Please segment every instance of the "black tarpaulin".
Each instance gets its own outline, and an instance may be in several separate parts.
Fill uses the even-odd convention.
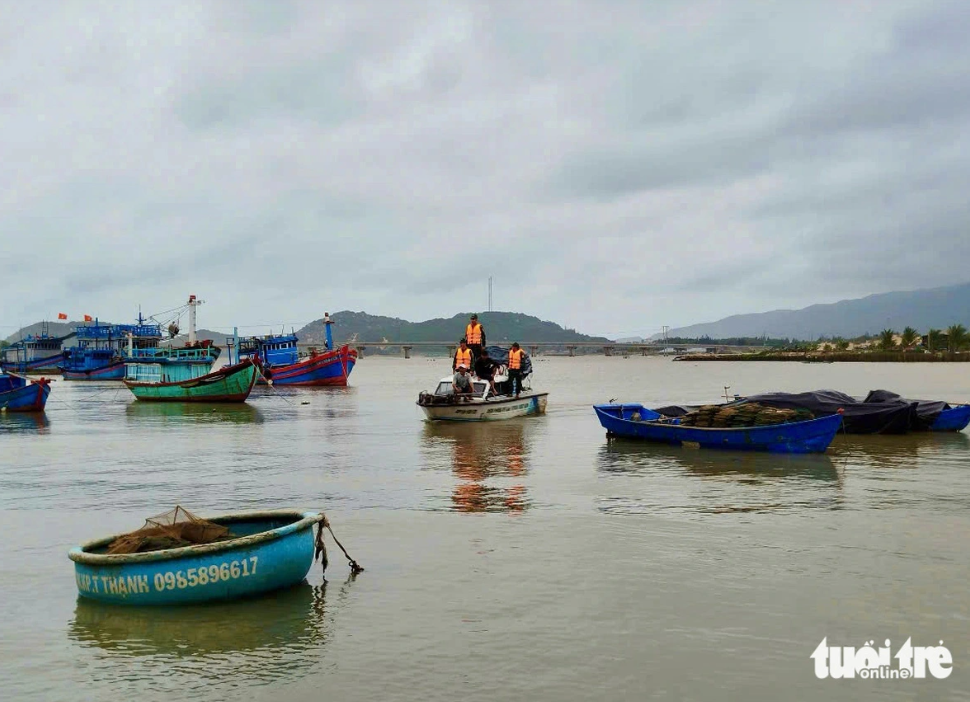
[[[817,416],[832,415],[843,409],[843,420],[846,433],[855,434],[902,434],[910,430],[918,420],[915,405],[903,399],[888,399],[883,402],[864,402],[844,393],[832,390],[817,390],[800,393],[772,393],[749,396],[744,400],[772,407],[790,409],[807,409]]]
[[[946,401],[915,400],[903,398],[899,395],[887,390],[880,389],[870,391],[864,400],[865,404],[878,404],[898,402],[908,403],[913,406],[916,416],[915,424],[912,428],[916,430],[928,430],[943,410],[952,408]]]

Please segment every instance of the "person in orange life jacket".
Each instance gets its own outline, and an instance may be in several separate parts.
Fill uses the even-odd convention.
[[[471,314],[469,323],[466,327],[466,331],[465,336],[468,346],[471,350],[473,355],[473,359],[477,359],[481,354],[482,348],[486,345],[484,328],[478,321],[477,314]]]
[[[508,367],[508,377],[511,389],[514,394],[515,398],[518,398],[522,389],[522,382],[523,378],[522,369],[524,364],[525,352],[520,349],[518,342],[514,342],[509,352]]]
[[[472,368],[472,351],[468,348],[465,337],[460,340],[460,345],[453,358],[453,371],[457,370],[458,366],[463,364],[468,368]]]

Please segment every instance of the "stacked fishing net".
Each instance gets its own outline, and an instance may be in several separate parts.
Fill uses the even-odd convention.
[[[708,428],[740,428],[773,425],[814,419],[814,415],[809,411],[800,409],[779,409],[767,407],[754,403],[747,403],[738,405],[726,406],[708,405],[686,415],[681,420],[681,425]]]
[[[226,527],[197,517],[180,506],[176,506],[173,510],[148,518],[142,528],[116,538],[108,547],[106,553],[111,554],[129,554],[190,546],[225,540],[234,537]]]

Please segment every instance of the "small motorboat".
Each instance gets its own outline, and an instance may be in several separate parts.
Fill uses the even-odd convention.
[[[666,444],[731,450],[760,451],[779,453],[822,453],[828,448],[842,424],[842,415],[836,414],[820,418],[759,426],[729,427],[705,427],[684,425],[682,418],[667,417],[640,404],[594,404],[594,410],[601,424],[607,431],[608,436],[619,436]]]
[[[433,393],[420,392],[417,403],[430,421],[492,421],[545,414],[548,392],[534,392],[527,380],[523,385],[523,389],[518,397],[511,394],[507,377],[504,373],[493,378],[497,392],[493,392],[488,382],[477,378],[472,378],[473,394],[458,397],[453,392],[453,376],[447,376],[441,379]]]
[[[140,531],[95,540],[71,549],[68,557],[74,562],[77,586],[80,596],[104,602],[132,605],[168,605],[241,598],[296,585],[304,580],[313,562],[315,545],[313,526],[326,520],[323,513],[286,510],[229,514],[203,520],[190,516],[182,522],[170,517],[186,511],[178,507],[173,512],[149,519]],[[211,529],[221,530],[220,539],[181,547],[144,550],[138,545],[136,552],[110,552],[120,540],[139,536],[145,544],[175,524],[192,526],[196,533]]]
[[[37,380],[30,380],[14,373],[0,373],[0,411],[19,412],[42,412],[51,391],[50,380],[43,377]]]

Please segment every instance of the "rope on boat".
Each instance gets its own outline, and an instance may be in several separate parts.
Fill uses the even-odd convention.
[[[328,565],[328,559],[325,544],[323,538],[323,529],[325,528],[329,531],[335,542],[341,550],[346,558],[351,569],[351,574],[356,575],[365,570],[348,553],[344,548],[335,535],[326,516],[318,523],[315,547],[314,562],[320,558],[324,574]]]
[[[252,364],[256,369],[257,373],[266,381],[268,386],[272,389],[277,396],[282,399],[289,404],[293,405],[293,403],[281,393],[279,391],[274,384],[271,379],[266,377],[263,372],[260,364],[254,363]]]

